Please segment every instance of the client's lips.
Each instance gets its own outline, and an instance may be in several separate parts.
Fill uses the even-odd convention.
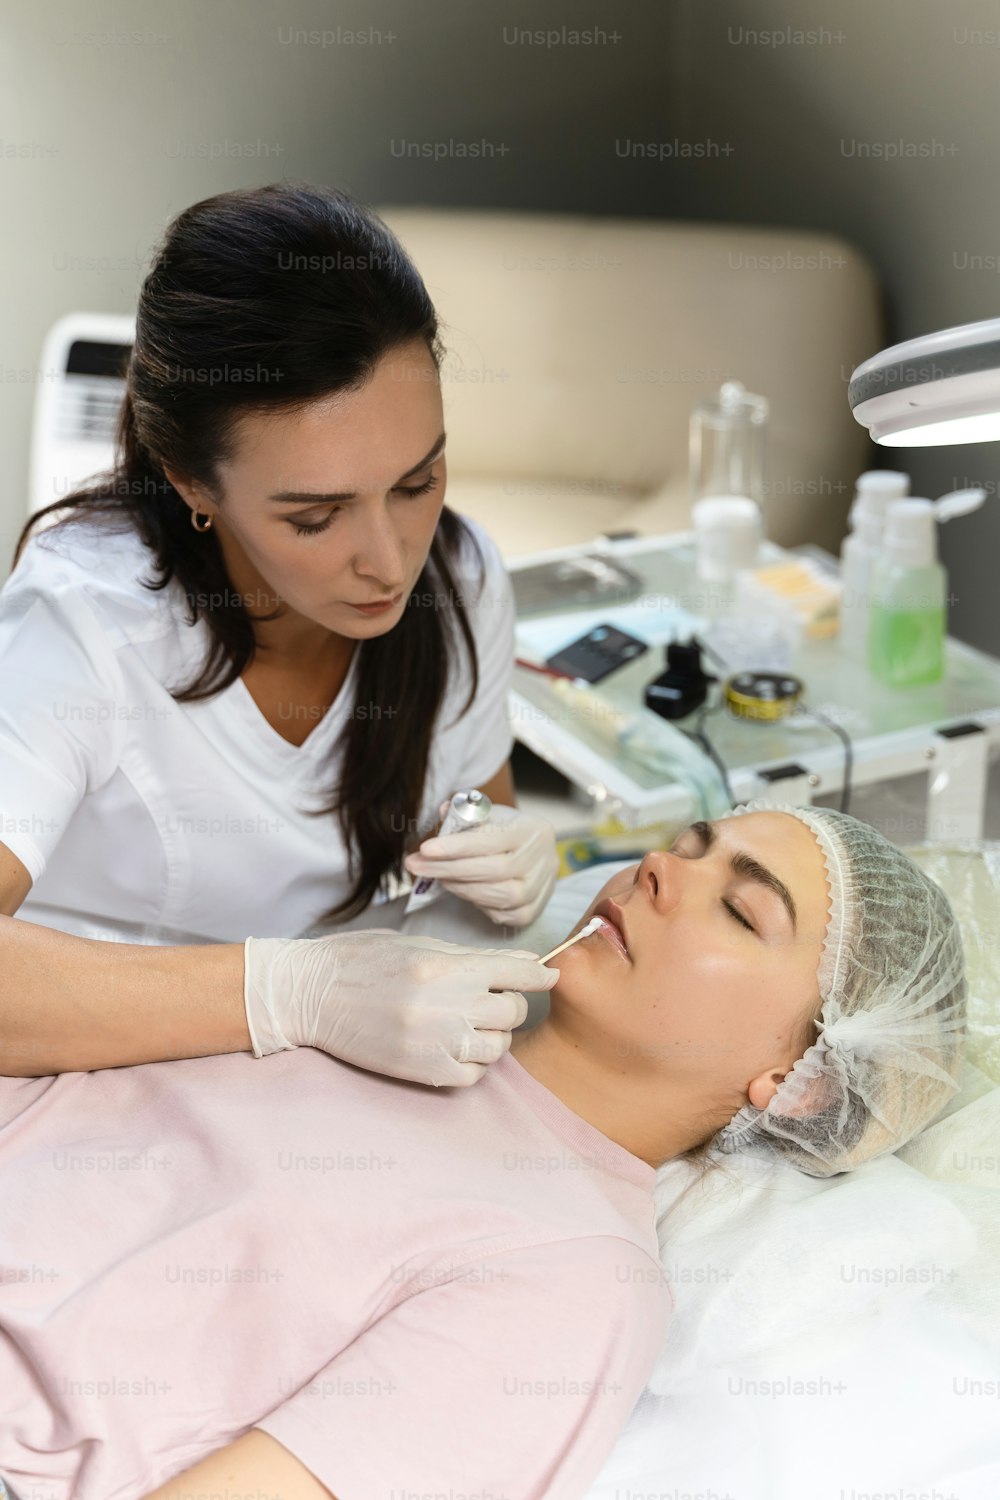
[[[594,914],[601,917],[606,925],[600,930],[614,946],[619,947],[624,957],[631,962],[631,955],[621,910],[615,902],[609,898],[605,898],[594,909]]]

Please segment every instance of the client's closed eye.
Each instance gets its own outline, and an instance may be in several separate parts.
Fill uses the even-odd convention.
[[[759,936],[755,927],[725,898],[721,898],[721,904],[735,921],[743,927]],[[691,857],[678,849],[676,840],[669,852],[676,854],[683,858]]]
[[[755,932],[756,930],[749,921],[744,918],[732,904],[723,898],[721,903],[733,917],[744,927],[748,930]]]

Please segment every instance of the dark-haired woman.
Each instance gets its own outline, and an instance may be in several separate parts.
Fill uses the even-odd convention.
[[[308,1044],[365,1068],[434,1085],[472,1084],[506,1049],[527,1008],[521,991],[547,989],[558,977],[523,950],[474,949],[374,928],[300,938],[319,924],[353,922],[393,893],[408,855],[435,829],[442,801],[460,786],[481,786],[497,804],[495,827],[460,836],[477,847],[440,839],[419,868],[447,870],[447,886],[504,925],[523,926],[542,908],[556,877],[554,830],[515,807],[505,698],[514,656],[510,582],[488,533],[444,508],[445,468],[438,323],[422,280],[384,223],[343,192],[304,185],[277,184],[207,198],[173,220],[141,291],[113,471],[28,522],[0,598],[0,961],[0,1073],[24,1077],[252,1049],[256,1056]]]

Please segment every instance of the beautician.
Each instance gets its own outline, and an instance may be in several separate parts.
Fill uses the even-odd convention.
[[[525,926],[548,900],[557,872],[554,829],[515,807],[506,698],[514,654],[512,590],[497,549],[484,530],[443,507],[446,475],[437,316],[419,274],[378,216],[338,190],[283,183],[218,195],[183,211],[170,225],[141,291],[114,468],[27,523],[0,599],[0,1073],[33,1076],[211,1054],[312,1045],[362,1067],[437,1086],[474,1083],[507,1048],[527,1009],[522,992],[549,989],[559,976],[528,952],[446,944],[356,922],[390,896],[405,872],[440,874],[447,888],[503,926]],[[493,826],[418,846],[439,824],[443,799],[474,785],[493,799]],[[300,939],[319,924],[342,930]]]

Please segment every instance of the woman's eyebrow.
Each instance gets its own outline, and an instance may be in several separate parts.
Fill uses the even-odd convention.
[[[357,498],[357,492],[344,492],[326,493],[282,491],[269,497],[271,502],[282,504],[311,504],[329,502],[342,502]],[[426,456],[396,480],[396,486],[419,472],[438,457],[447,440],[444,430]]]
[[[791,892],[780,878],[745,850],[736,850],[731,857],[730,866],[734,873],[752,880],[776,894],[784,904],[792,924],[793,930],[797,935],[797,912]],[[717,835],[715,827],[705,820],[698,820],[689,826],[704,842],[706,853],[716,843]]]

